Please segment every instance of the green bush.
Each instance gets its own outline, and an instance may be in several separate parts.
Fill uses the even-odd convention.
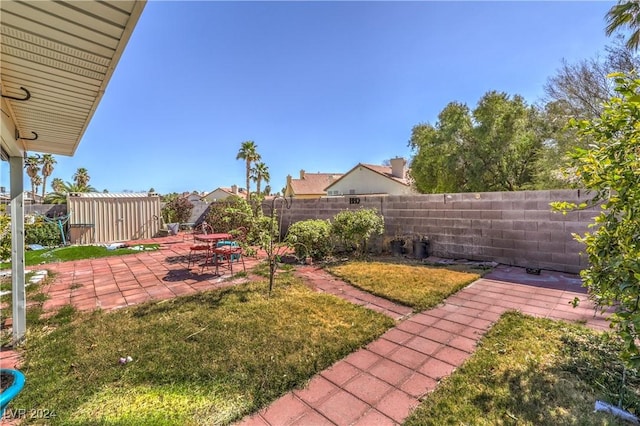
[[[205,219],[208,224],[212,226],[214,232],[228,232],[243,227],[250,232],[254,227],[254,213],[250,204],[243,198],[236,196],[231,196],[222,201],[214,202],[210,204]]]
[[[329,220],[311,219],[294,223],[289,228],[286,240],[294,249],[296,255],[300,260],[310,256],[314,259],[321,259],[331,253],[332,246],[331,239],[331,224]]]
[[[332,222],[332,234],[340,240],[347,251],[353,251],[361,255],[366,253],[368,240],[374,235],[382,235],[384,231],[384,217],[375,209],[369,209],[363,208],[358,210],[345,210],[335,215]]]
[[[168,201],[162,208],[161,213],[165,223],[184,223],[189,221],[193,207],[193,205],[186,197],[176,197]]]
[[[6,214],[4,205],[0,205],[0,259],[4,260],[11,258],[11,236],[10,223],[11,225],[10,217]]]
[[[43,218],[39,217],[35,219],[34,223],[25,223],[25,244],[39,244],[46,247],[60,245],[62,242],[62,236],[57,223],[46,222]]]

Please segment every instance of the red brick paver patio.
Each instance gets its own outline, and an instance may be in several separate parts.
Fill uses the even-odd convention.
[[[421,397],[435,389],[439,380],[450,374],[472,355],[478,340],[506,310],[517,310],[533,316],[583,322],[590,327],[601,330],[609,328],[603,316],[596,316],[578,277],[574,275],[545,271],[538,275],[527,274],[523,268],[500,266],[486,276],[450,297],[438,307],[413,315],[411,309],[356,289],[313,266],[299,266],[295,272],[318,291],[329,293],[389,316],[397,321],[397,325],[368,346],[353,353],[313,377],[305,388],[291,391],[261,411],[242,420],[237,424],[270,426],[293,425],[399,425],[418,404]],[[51,296],[44,305],[45,312],[70,304],[81,310],[105,309],[111,310],[152,300],[158,300],[236,284],[196,265],[186,269],[190,241],[180,235],[144,242],[159,242],[162,249],[130,255],[46,265],[57,277],[42,290]],[[0,368],[19,368],[19,358],[15,351],[1,351]],[[257,264],[257,259],[245,258],[248,269]],[[576,309],[569,303],[576,297],[582,301]]]

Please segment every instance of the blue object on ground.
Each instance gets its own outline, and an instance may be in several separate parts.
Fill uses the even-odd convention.
[[[39,244],[31,244],[27,246],[31,250],[41,250],[45,248],[45,247]]]
[[[10,386],[0,393],[0,417],[4,416],[5,409],[11,400],[21,391],[24,386],[25,382],[25,378],[24,374],[17,370],[11,369],[0,369],[0,374],[8,374],[13,376],[13,382]]]

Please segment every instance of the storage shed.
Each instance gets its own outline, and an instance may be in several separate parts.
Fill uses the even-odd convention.
[[[157,194],[137,193],[70,193],[67,198],[67,209],[69,216],[69,243],[74,244],[108,243],[151,238],[157,235],[160,228],[161,213],[160,198]]]

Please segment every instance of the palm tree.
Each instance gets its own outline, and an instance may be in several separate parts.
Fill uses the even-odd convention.
[[[40,164],[42,167],[42,197],[44,200],[47,179],[52,173],[54,169],[54,166],[57,162],[54,157],[50,154],[43,154],[40,160]]]
[[[267,184],[270,180],[269,167],[263,162],[257,162],[251,170],[252,175],[251,177],[256,183],[256,193],[261,196],[261,182],[264,180]]]
[[[609,36],[614,32],[624,27],[628,27],[632,32],[625,45],[631,50],[637,50],[640,43],[640,1],[636,0],[619,0],[618,4],[612,7],[606,15],[607,25],[605,29],[607,35]]]
[[[37,155],[32,155],[27,157],[25,161],[24,165],[26,172],[29,177],[31,181],[31,192],[32,200],[35,201],[36,185],[36,177],[39,177],[40,165],[39,167],[40,161],[40,156],[36,154]]]
[[[246,141],[241,144],[241,147],[236,157],[237,161],[239,159],[245,160],[246,164],[246,198],[249,202],[250,194],[250,179],[251,165],[252,163],[260,160],[261,158],[257,151],[257,145],[252,141]]]
[[[48,204],[66,204],[67,198],[68,193],[88,192],[96,192],[96,189],[89,185],[79,185],[76,183],[66,182],[62,182],[61,179],[58,186],[54,193],[48,193],[44,201]]]
[[[63,187],[64,183],[64,181],[60,178],[54,178],[51,183],[51,186],[54,192],[60,192]]]
[[[36,175],[32,180],[34,186],[36,194],[38,191],[39,186],[42,185],[43,181],[43,179],[40,175]],[[35,202],[35,198],[31,201]]]
[[[90,177],[86,168],[80,167],[73,176],[73,179],[75,183],[78,187],[85,187],[87,186],[90,179]]]

